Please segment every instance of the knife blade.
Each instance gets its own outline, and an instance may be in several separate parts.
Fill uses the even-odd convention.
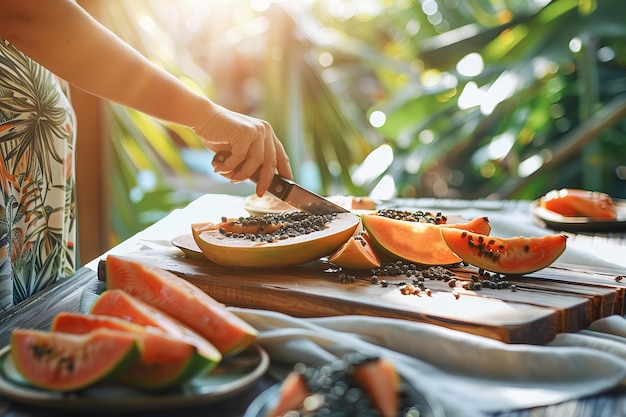
[[[276,173],[268,189],[268,192],[290,205],[300,210],[313,214],[319,215],[337,213],[346,213],[351,211],[332,202],[325,198],[299,185],[293,181],[285,178]],[[217,152],[213,159],[214,163],[222,163],[229,156],[229,152]],[[258,179],[258,174],[254,173],[250,179],[255,183]]]

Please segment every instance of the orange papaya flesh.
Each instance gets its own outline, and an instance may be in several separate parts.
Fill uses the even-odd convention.
[[[222,360],[222,356],[218,349],[210,343],[207,339],[164,312],[136,298],[122,290],[119,289],[105,290],[96,300],[92,306],[90,313],[113,316],[147,327],[154,327],[163,331],[173,338],[181,340],[195,347],[199,354],[211,361],[218,363]]]
[[[187,342],[168,336],[165,332],[154,327],[146,327],[112,316],[63,312],[54,317],[51,331],[75,334],[85,334],[100,328],[105,328],[134,333],[139,340],[140,352],[140,357],[139,361],[120,374],[118,378],[123,383],[144,389],[159,390],[168,388],[186,381],[202,373],[210,372],[218,363],[198,354],[196,348]]]
[[[351,238],[329,257],[329,262],[345,269],[352,269],[356,270],[378,268],[381,264],[378,256],[375,252],[372,244],[367,234],[363,233],[359,233]]]
[[[232,355],[243,350],[252,344],[256,339],[258,332],[255,328],[228,310],[220,303],[196,286],[184,279],[170,272],[158,267],[144,264],[124,257],[109,255],[106,260],[107,282],[107,289],[120,289],[150,305],[168,314],[203,336],[220,351],[223,356]]]
[[[552,190],[540,199],[540,205],[545,208],[566,217],[586,217],[598,219],[613,220],[617,219],[617,210],[612,199],[608,194],[599,192],[576,189],[569,189],[565,188],[560,190]]]
[[[270,224],[274,222],[289,223],[289,228],[282,228],[271,233],[253,234],[234,234],[211,223],[200,223],[192,224],[192,234],[196,243],[207,259],[220,265],[247,268],[272,268],[297,265],[314,261],[335,251],[352,236],[359,225],[359,217],[352,213],[339,213],[323,216],[312,215],[302,212],[292,212],[275,215],[253,216],[241,219],[246,223],[258,221]],[[307,222],[317,227],[306,227]]]
[[[500,238],[473,233],[459,229],[447,228],[440,231],[444,240],[449,247],[466,262],[477,267],[489,271],[509,275],[520,275],[537,271],[550,265],[559,258],[566,248],[567,235],[548,235],[540,237],[524,237]]]
[[[105,329],[98,329],[83,335],[79,335],[56,332],[48,332],[18,328],[12,331],[10,345],[11,358],[18,372],[28,381],[35,386],[49,390],[63,392],[79,390],[101,382],[113,379],[137,362],[140,354],[136,336],[128,332]]]
[[[453,252],[444,241],[439,231],[443,228],[460,228],[466,230],[490,233],[491,228],[487,217],[478,217],[465,223],[443,224],[432,224],[423,222],[407,221],[367,214],[361,216],[364,227],[377,250],[393,259],[400,259],[425,265],[447,265],[459,263],[463,260]]]
[[[306,398],[312,394],[300,374],[297,372],[290,372],[287,376],[283,382],[282,382],[278,396],[278,401],[274,408],[269,411],[266,417],[281,417],[290,411],[297,410],[301,408]]]
[[[374,407],[378,409],[383,417],[395,417],[400,406],[398,394],[400,383],[400,378],[396,371],[395,366],[391,361],[380,358],[374,361],[369,361],[355,368],[355,377],[359,384],[368,394]]]
[[[308,412],[335,409],[341,409],[348,416],[352,411],[361,410],[368,404],[375,409],[384,417],[396,417],[400,407],[400,379],[392,362],[387,360],[358,353],[350,353],[332,363],[324,363],[317,366],[306,367],[302,364],[298,364],[292,372],[286,377],[281,386],[277,403],[268,413],[267,417],[274,417],[286,415],[290,411],[298,411],[304,409]],[[350,388],[359,388],[363,395],[359,398],[353,396],[355,392]],[[351,391],[353,394],[348,395],[349,399],[338,393]]]

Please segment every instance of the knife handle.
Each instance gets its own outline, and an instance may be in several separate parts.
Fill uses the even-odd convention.
[[[267,191],[272,194],[282,200],[283,200],[290,190],[293,184],[293,182],[275,174],[273,179]],[[226,151],[222,151],[217,153],[216,153],[213,159],[213,164],[220,164],[224,162],[230,155],[230,153]],[[258,181],[260,173],[260,168],[249,178],[256,183]]]
[[[219,164],[223,163],[231,154],[227,151],[222,151],[216,153],[212,161],[214,167],[216,163]],[[256,183],[259,180],[260,176],[260,167],[251,175],[250,180]],[[238,169],[243,163],[243,162],[237,167]]]

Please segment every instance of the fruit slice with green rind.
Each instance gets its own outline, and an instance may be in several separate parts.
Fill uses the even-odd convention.
[[[511,275],[519,275],[534,272],[547,267],[557,260],[566,248],[567,235],[549,235],[538,237],[525,237],[521,236],[508,238],[501,238],[473,233],[458,229],[441,229],[441,234],[448,247],[462,258],[465,262],[488,271]]]
[[[142,326],[117,317],[94,314],[80,314],[68,312],[60,312],[55,318],[51,327],[51,331],[78,334],[84,334],[100,328],[105,328],[133,333],[138,338],[141,355],[139,361],[121,374],[118,378],[123,383],[144,389],[156,390],[165,389],[186,381],[200,374],[209,372],[217,366],[218,362],[199,354],[196,347],[186,342],[172,337],[163,331],[155,327]]]
[[[10,346],[11,358],[18,372],[28,381],[38,387],[50,390],[64,392],[82,389],[105,380],[112,380],[138,361],[140,354],[136,336],[128,332],[105,329],[99,329],[83,335],[78,335],[18,328],[12,331]]]
[[[192,225],[192,234],[197,244],[209,261],[225,266],[252,268],[272,268],[299,265],[317,260],[334,252],[354,234],[359,224],[359,217],[352,213],[338,213],[333,215],[332,220],[326,223],[323,229],[304,234],[298,234],[290,237],[277,239],[270,242],[232,237],[227,234],[221,233],[220,229],[228,228],[230,222],[218,223],[198,223]],[[241,230],[255,234],[261,232],[248,228]]]
[[[95,301],[90,311],[91,314],[100,314],[118,317],[143,326],[149,326],[158,328],[165,332],[170,336],[190,344],[196,348],[199,354],[203,356],[211,362],[218,363],[222,360],[222,356],[218,349],[202,336],[159,309],[153,307],[142,301],[119,289],[105,290]]]
[[[447,265],[459,263],[462,259],[458,256],[447,246],[440,233],[441,228],[459,228],[488,234],[491,229],[487,217],[478,217],[465,223],[445,224],[435,224],[399,220],[371,214],[366,214],[361,216],[364,227],[377,250],[393,259],[400,259],[425,265]]]
[[[107,282],[107,289],[119,289],[166,313],[201,335],[217,348],[224,355],[232,355],[245,349],[255,341],[258,331],[199,288],[182,278],[161,268],[120,256],[109,255],[106,260]]]

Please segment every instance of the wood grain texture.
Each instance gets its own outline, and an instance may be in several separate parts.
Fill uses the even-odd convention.
[[[370,283],[371,271],[356,274],[354,282],[340,282],[337,269],[322,260],[294,267],[274,269],[252,269],[223,267],[176,249],[166,250],[153,250],[129,253],[127,257],[168,270],[196,285],[219,301],[232,306],[273,310],[299,317],[313,317],[355,314],[407,319],[434,324],[511,343],[545,344],[559,332],[575,332],[585,328],[594,320],[614,313],[623,307],[623,294],[624,284],[615,280],[615,271],[582,271],[562,265],[548,268],[526,276],[506,278],[518,289],[484,289],[473,291],[462,289],[462,283],[480,272],[472,266],[453,268],[458,283],[454,288],[455,294],[447,281],[426,278],[426,286],[432,290],[431,295],[404,295],[400,288],[412,280],[404,276],[384,277],[388,282],[387,287]]]

